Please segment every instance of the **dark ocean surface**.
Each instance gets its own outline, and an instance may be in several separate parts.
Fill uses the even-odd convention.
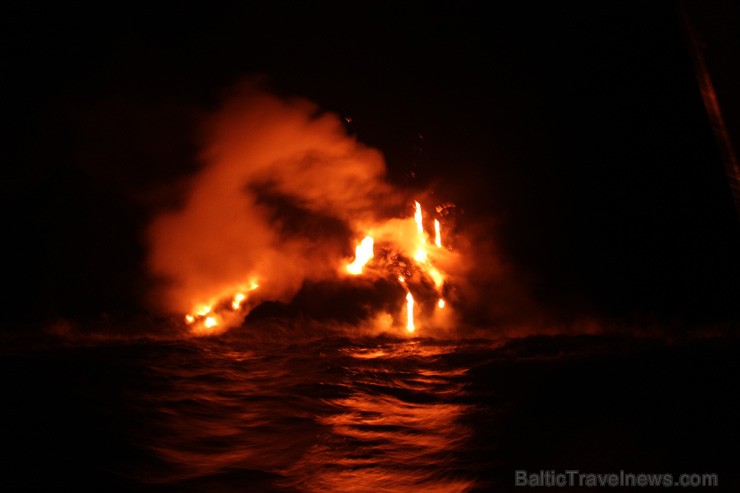
[[[514,470],[538,471],[576,469],[582,472],[718,473],[720,486],[706,491],[738,491],[738,374],[738,341],[708,338],[682,342],[605,336],[537,337],[504,341],[481,339],[442,340],[385,336],[356,338],[329,332],[318,334],[274,324],[256,330],[238,329],[218,337],[188,339],[118,338],[78,338],[32,345],[6,344],[0,353],[0,381],[2,385],[2,491],[371,492],[433,492],[533,490],[514,487]],[[565,488],[554,491],[587,491],[592,488]]]

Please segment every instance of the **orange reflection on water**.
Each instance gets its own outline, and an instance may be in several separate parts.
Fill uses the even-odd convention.
[[[467,442],[471,432],[459,419],[469,410],[467,405],[454,402],[449,398],[464,391],[458,379],[466,370],[446,369],[435,363],[436,357],[451,349],[419,345],[417,341],[385,345],[381,348],[362,348],[347,351],[355,360],[350,384],[355,391],[349,396],[328,401],[337,412],[318,418],[319,422],[329,428],[322,441],[314,445],[287,474],[298,479],[301,491],[386,492],[408,491],[461,492],[470,490],[475,484],[473,480],[451,474],[455,467],[453,463],[457,450]]]
[[[182,343],[166,357],[149,364],[149,385],[134,390],[130,401],[145,423],[138,438],[156,462],[146,466],[144,481],[153,486],[164,485],[172,491],[235,491],[245,487],[247,491],[356,492],[464,492],[476,486],[474,477],[465,476],[471,431],[463,420],[473,410],[466,397],[467,367],[459,362],[456,346],[417,339],[350,344],[333,338],[318,342],[320,348],[305,344],[287,346],[266,341],[256,350],[252,339],[193,339]]]

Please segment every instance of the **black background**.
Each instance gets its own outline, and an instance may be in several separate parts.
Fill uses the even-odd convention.
[[[4,150],[4,241],[11,251],[7,265],[4,327],[14,330],[37,326],[58,316],[81,319],[138,312],[147,284],[142,230],[155,212],[172,201],[178,179],[197,169],[198,122],[217,107],[225,91],[243,77],[262,73],[275,92],[314,99],[322,108],[352,118],[348,131],[385,154],[392,182],[413,187],[434,187],[441,199],[455,201],[468,217],[492,222],[502,251],[528,281],[534,297],[545,305],[617,319],[700,326],[737,321],[740,309],[740,230],[717,146],[704,109],[680,19],[680,2],[599,2],[545,6],[524,1],[515,7],[461,2],[384,4],[270,3],[271,7],[244,2],[167,7],[126,3],[91,7],[34,4],[5,7],[5,113],[8,143]],[[713,43],[718,93],[731,129],[738,118],[726,89],[737,76],[737,10],[728,2],[689,4]]]

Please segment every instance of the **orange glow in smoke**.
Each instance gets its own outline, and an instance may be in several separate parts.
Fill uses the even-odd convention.
[[[407,331],[411,333],[415,332],[414,317],[413,311],[414,309],[414,300],[412,295],[409,291],[406,296],[407,306]]]
[[[354,261],[346,266],[348,272],[353,275],[358,275],[362,273],[362,269],[369,260],[373,258],[374,254],[373,249],[374,245],[374,241],[372,237],[368,235],[362,241],[356,248]]]
[[[441,248],[442,244],[441,243],[441,236],[440,225],[439,221],[435,219],[434,223],[435,231],[435,242],[436,246]]]
[[[209,329],[210,329],[218,325],[218,323],[214,317],[208,317],[207,316],[204,322],[204,326]]]
[[[441,309],[443,309],[445,306],[445,300],[442,298],[441,297],[438,301],[437,306]]]
[[[191,324],[195,321],[195,317],[193,315],[189,314],[188,313],[185,317],[185,320],[187,324]]]

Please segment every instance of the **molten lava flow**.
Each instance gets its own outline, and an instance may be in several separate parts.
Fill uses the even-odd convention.
[[[420,294],[432,284],[436,295],[433,301],[429,300],[429,305],[443,310],[447,305],[443,295],[447,274],[436,264],[449,265],[451,251],[441,248],[441,229],[439,220],[434,221],[435,247],[430,248],[431,243],[423,224],[423,211],[420,203],[415,201],[413,218],[390,219],[383,223],[370,224],[373,235],[366,235],[356,247],[353,262],[344,264],[344,270],[355,277],[362,274],[377,276],[381,271],[377,268],[384,266],[390,279],[395,277],[405,291],[406,329],[409,333],[415,332],[418,317],[424,317],[424,311],[414,314],[415,301],[413,293]],[[212,335],[225,330],[231,324],[239,323],[240,318],[249,308],[250,292],[258,288],[255,276],[250,281],[237,284],[216,294],[205,302],[197,304],[193,310],[185,316],[185,322],[191,326],[191,332],[196,335]],[[383,253],[372,271],[364,273],[365,268],[375,256],[376,241],[374,235],[378,237],[378,245]],[[438,312],[432,323],[439,323]],[[424,297],[421,306],[426,306]]]
[[[402,329],[402,293],[412,292],[418,304],[415,322],[421,330],[431,315],[436,323],[443,318],[434,307],[454,269],[465,267],[449,246],[453,241],[445,237],[445,248],[441,248],[440,226],[434,219],[447,222],[448,210],[454,204],[440,204],[429,217],[419,201],[403,202],[403,194],[387,181],[386,169],[381,152],[358,142],[338,116],[322,112],[314,103],[298,98],[283,99],[266,92],[256,80],[235,88],[232,99],[203,123],[208,145],[202,150],[203,166],[190,177],[176,208],[163,210],[152,221],[145,235],[150,248],[147,263],[155,285],[153,300],[164,313],[175,313],[193,334],[212,334],[241,325],[245,314],[260,301],[289,302],[303,287],[318,282],[361,275],[390,281],[402,274],[404,290],[398,291],[393,320]],[[353,258],[345,259],[347,231],[362,232]],[[260,289],[258,301],[252,298],[249,282],[252,278],[266,281]],[[407,205],[411,207],[399,217],[382,217],[385,212]]]
[[[207,303],[198,304],[191,313],[186,314],[184,318],[187,325],[191,325],[191,333],[198,335],[209,335],[217,332],[216,327],[225,330],[222,325],[238,321],[236,312],[242,311],[246,302],[249,298],[249,292],[253,291],[260,286],[253,278],[250,282],[237,285],[217,296],[215,296]]]
[[[346,268],[349,273],[353,275],[358,275],[362,273],[362,269],[369,260],[373,258],[374,254],[373,249],[374,245],[374,241],[372,237],[368,235],[362,241],[356,248],[355,253],[355,259],[352,263],[347,265]]]
[[[244,300],[246,297],[246,295],[242,293],[237,293],[234,297],[234,298],[231,304],[233,310],[239,310],[241,306],[241,304]]]
[[[414,300],[412,295],[409,291],[406,296],[407,306],[407,328],[406,326],[408,332],[413,333],[415,329],[413,312],[414,306]]]
[[[431,266],[427,266],[428,273],[431,278],[437,289],[441,289],[444,283],[444,277],[442,273],[437,269]]]
[[[417,229],[420,235],[424,235],[424,230],[422,220],[422,209],[420,203],[417,201],[415,201],[415,213],[414,217],[417,227]]]
[[[207,319],[206,317],[212,310],[212,306],[204,304],[201,304],[196,307],[193,312],[185,315],[185,322],[189,325],[194,324],[198,320],[202,320]]]
[[[206,315],[212,311],[212,307],[208,305],[201,305],[194,310],[195,315],[200,316],[204,316]]]
[[[384,223],[372,225],[378,244],[385,255],[379,255],[385,258],[386,264],[403,288],[406,294],[407,331],[411,332],[415,331],[418,320],[414,320],[414,295],[418,287],[423,291],[429,283],[433,284],[437,297],[429,304],[440,309],[445,308],[447,304],[443,296],[447,274],[436,264],[441,263],[449,266],[453,254],[448,250],[442,248],[441,235],[441,224],[439,220],[434,220],[434,242],[437,248],[430,248],[431,243],[429,235],[424,229],[423,216],[424,212],[419,201],[413,201],[413,216],[406,219],[391,219]],[[361,270],[355,266],[360,264],[360,248],[358,247],[357,259],[348,267],[353,266],[355,273]],[[439,323],[441,319],[435,316],[433,323]],[[421,311],[419,315],[425,315]]]
[[[418,262],[425,262],[428,257],[426,250],[426,245],[427,241],[423,226],[422,208],[419,202],[415,200],[415,211],[414,218],[417,228],[418,236],[417,234],[418,244],[415,254],[414,252],[414,259]]]

